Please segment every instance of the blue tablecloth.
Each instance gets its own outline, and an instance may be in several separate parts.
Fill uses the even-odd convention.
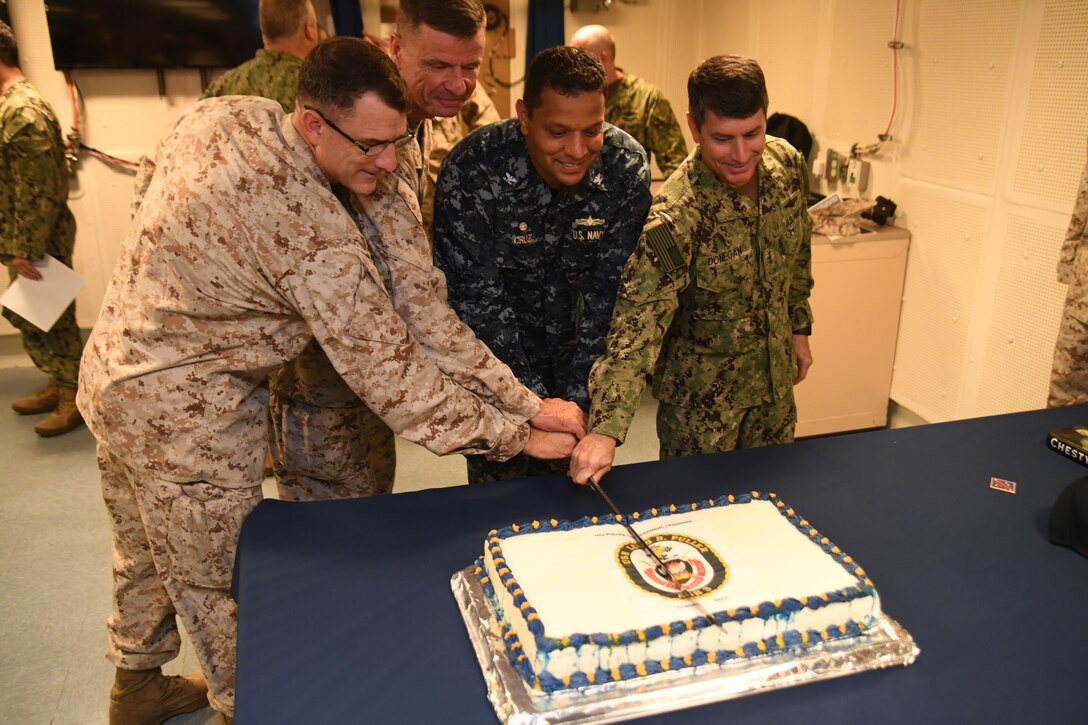
[[[1088,559],[1047,542],[1046,525],[1050,507],[1064,485],[1086,473],[1085,467],[1046,448],[1047,431],[1088,422],[1088,405],[809,440],[781,446],[619,467],[603,480],[613,500],[625,511],[755,490],[775,492],[863,565],[881,593],[884,609],[913,635],[922,652],[914,665],[842,678],[652,717],[653,723],[752,723],[1085,722],[1088,659]],[[236,720],[241,725],[284,723],[487,723],[497,721],[449,585],[450,575],[474,562],[488,529],[541,517],[570,518],[606,512],[595,494],[558,476],[356,500],[302,504],[265,501],[244,524],[235,573],[235,596],[240,604]],[[1015,496],[988,488],[992,476],[1016,481]]]

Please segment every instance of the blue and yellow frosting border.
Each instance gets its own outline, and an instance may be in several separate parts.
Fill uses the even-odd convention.
[[[811,643],[861,635],[866,631],[866,624],[851,620],[842,625],[833,625],[824,630],[792,630],[764,639],[749,642],[733,650],[697,651],[683,658],[675,657],[633,665],[627,664],[608,670],[599,668],[590,674],[579,672],[561,679],[547,673],[537,674],[524,653],[517,635],[506,621],[499,622],[509,659],[519,673],[533,689],[549,693],[559,690],[630,679],[682,668],[722,662],[803,648]],[[754,617],[765,619],[790,616],[804,608],[817,609],[832,603],[851,601],[858,598],[877,595],[875,587],[860,565],[773,493],[753,492],[747,494],[731,495],[684,504],[671,504],[631,513],[630,520],[637,521],[688,513],[704,508],[746,504],[756,500],[772,501],[781,514],[829,555],[854,577],[856,585],[799,599],[789,598],[711,613],[719,623],[738,622]],[[643,629],[611,633],[587,633],[558,638],[548,636],[539,616],[504,563],[501,544],[503,539],[530,533],[562,531],[623,522],[612,514],[568,521],[554,519],[516,524],[488,532],[487,545],[495,563],[500,582],[523,613],[538,650],[545,653],[591,643],[601,646],[625,645],[708,626],[707,617],[679,620]],[[497,610],[497,598],[494,586],[485,570],[483,556],[476,559],[475,573],[493,608]]]

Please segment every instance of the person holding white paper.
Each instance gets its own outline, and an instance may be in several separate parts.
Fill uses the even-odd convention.
[[[17,41],[11,28],[0,20],[0,259],[8,269],[12,282],[19,276],[32,281],[41,281],[41,274],[33,263],[49,255],[71,267],[75,239],[75,219],[67,205],[68,174],[61,131],[53,110],[24,76],[19,66]],[[49,331],[44,331],[5,307],[2,314],[20,331],[24,348],[35,365],[50,377],[46,389],[13,402],[13,409],[20,414],[51,413],[34,427],[40,436],[56,436],[70,431],[83,424],[75,399],[82,343],[72,302]]]

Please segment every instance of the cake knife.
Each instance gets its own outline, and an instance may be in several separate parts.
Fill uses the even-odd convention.
[[[589,485],[603,500],[615,517],[626,529],[639,546],[659,565],[661,569],[678,590],[680,594],[680,599],[687,600],[699,609],[701,615],[705,617],[711,625],[718,625],[716,618],[689,590],[685,589],[683,585],[660,557],[632,526],[601,487],[597,476],[591,475],[588,480]]]

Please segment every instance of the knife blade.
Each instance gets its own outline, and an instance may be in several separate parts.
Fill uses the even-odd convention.
[[[681,599],[689,602],[699,609],[700,614],[706,618],[710,624],[715,626],[719,624],[713,614],[688,590],[682,584],[661,558],[633,527],[628,521],[626,516],[622,514],[600,485],[598,476],[591,475],[588,480],[589,485],[602,499],[616,518],[626,529],[639,546],[655,561],[660,569],[677,589]]]

